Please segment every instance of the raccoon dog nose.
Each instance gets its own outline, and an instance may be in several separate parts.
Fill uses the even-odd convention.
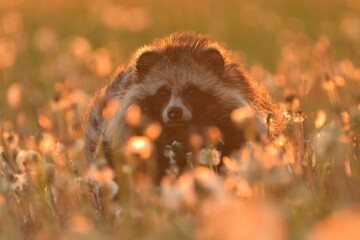
[[[170,120],[177,120],[181,119],[182,115],[182,108],[174,106],[169,109],[167,114]]]

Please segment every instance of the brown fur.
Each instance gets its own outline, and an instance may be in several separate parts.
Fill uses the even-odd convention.
[[[230,51],[217,42],[206,36],[188,33],[176,33],[164,38],[156,40],[151,44],[143,47],[137,51],[127,67],[119,71],[117,77],[95,95],[90,107],[86,129],[86,147],[89,159],[94,160],[100,148],[104,152],[107,159],[111,158],[111,152],[119,146],[129,135],[128,128],[124,119],[127,107],[150,94],[155,94],[157,88],[164,82],[170,86],[181,88],[187,82],[192,82],[201,86],[202,91],[210,93],[218,99],[219,105],[213,107],[209,106],[209,113],[208,118],[224,118],[229,118],[229,109],[245,106],[250,106],[255,110],[259,133],[269,131],[271,136],[280,132],[282,128],[282,117],[278,107],[272,102],[266,90],[256,84],[246,73]],[[103,111],[107,104],[114,99],[119,102],[119,106],[111,117],[103,118]],[[264,121],[270,111],[273,115],[273,121],[268,130]]]

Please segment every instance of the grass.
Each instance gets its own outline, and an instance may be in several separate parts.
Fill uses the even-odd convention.
[[[21,0],[0,3],[0,239],[296,239],[357,239],[359,215],[358,206],[360,195],[360,118],[359,17],[360,5],[355,1],[303,1],[296,3],[285,1],[255,1],[251,4],[246,1],[140,1],[71,1],[63,0],[39,1],[35,4]],[[100,169],[89,169],[84,152],[83,121],[90,96],[110,79],[117,65],[124,64],[136,48],[156,37],[185,28],[211,34],[237,51],[255,80],[266,86],[285,111],[288,126],[281,135],[268,144],[249,143],[232,157],[223,159],[227,172],[224,176],[218,176],[213,167],[214,151],[206,150],[202,165],[178,177],[176,163],[159,186],[154,186],[148,174],[137,170],[138,166],[152,160],[141,160],[138,155],[151,157],[148,138],[135,139],[129,142],[122,158],[125,163],[112,169],[105,165]],[[170,160],[174,149],[182,147],[175,144],[168,152]],[[143,147],[136,147],[133,142],[145,140]]]

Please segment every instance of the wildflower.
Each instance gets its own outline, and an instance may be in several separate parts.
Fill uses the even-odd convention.
[[[186,160],[188,168],[192,170],[194,169],[194,161],[193,154],[191,152],[187,152],[186,155]]]
[[[274,114],[272,112],[268,112],[266,119],[266,122],[269,127],[270,125],[273,121]]]
[[[169,159],[171,159],[169,160],[175,159],[175,153],[172,148],[172,146],[168,145],[166,145],[164,149],[164,156]]]
[[[143,136],[132,136],[128,141],[126,147],[126,151],[128,155],[132,155],[134,154],[139,156],[143,159],[145,159],[149,158],[152,152],[152,145],[150,141],[147,137]]]
[[[303,112],[302,110],[298,110],[294,117],[293,116],[293,121],[296,123],[303,123],[305,121],[306,117],[303,113]]]
[[[111,58],[110,51],[106,48],[99,48],[94,51],[91,55],[90,60],[88,64],[88,68],[95,74],[100,77],[104,77],[108,75],[112,70],[113,67],[113,63]]]
[[[112,99],[108,101],[107,100],[106,106],[103,110],[102,112],[102,116],[106,119],[111,118],[116,112],[119,107],[119,101],[116,99]]]
[[[31,150],[28,151],[24,153],[24,160],[22,163],[23,167],[24,165],[24,170],[26,170],[26,172],[33,175],[37,175],[40,173],[42,165],[42,161],[41,157],[39,153]],[[21,163],[21,159],[20,161],[17,157],[17,163],[18,161],[20,165]]]
[[[195,189],[194,178],[193,174],[187,173],[183,174],[177,179],[176,186],[181,194],[182,200],[186,206],[191,207],[192,207],[196,204],[197,198],[196,194],[194,190]]]
[[[144,131],[144,135],[148,137],[151,140],[155,140],[160,136],[161,132],[162,128],[161,130],[161,125],[157,123],[152,123],[148,125]]]
[[[287,108],[292,111],[297,111],[300,105],[300,101],[298,97],[294,94],[290,94],[285,97],[285,101],[287,104],[288,105]]]
[[[71,218],[71,225],[70,225],[73,231],[79,233],[85,233],[90,231],[93,227],[92,223],[90,222],[88,218],[82,215],[78,214],[74,214]]]
[[[351,127],[349,126],[350,122],[350,118],[349,115],[346,111],[342,111],[340,114],[343,126],[347,127]]]
[[[352,40],[357,41],[360,39],[360,19],[356,16],[347,16],[342,20],[340,25],[340,29],[348,39]]]
[[[197,161],[200,165],[211,166],[217,166],[220,162],[220,158],[221,154],[216,148],[212,146],[213,147],[205,148],[201,149],[199,152]]]
[[[238,169],[237,161],[226,156],[224,157],[223,158],[223,162],[226,169],[229,173],[236,173]]]
[[[10,107],[16,109],[17,109],[21,106],[22,102],[23,86],[21,83],[17,82],[15,82],[8,88],[7,95],[7,101]]]
[[[84,60],[90,55],[92,48],[91,44],[88,39],[85,38],[80,36],[76,36],[71,39],[69,46],[71,53],[78,59],[83,61]]]
[[[239,126],[243,126],[242,125],[247,123],[253,119],[254,119],[255,115],[255,113],[253,109],[249,106],[244,106],[246,107],[243,107],[233,110],[231,114],[231,120],[236,124]]]
[[[126,164],[125,163],[122,167],[123,174],[124,173],[130,175],[132,173],[132,169],[130,165]]]
[[[184,148],[184,144],[183,143],[178,141],[174,141],[171,146],[175,149],[177,150],[181,150],[181,152]]]
[[[141,110],[139,106],[134,104],[133,104],[128,107],[125,118],[126,122],[131,126],[138,126],[140,122],[141,118]]]
[[[190,145],[193,149],[198,150],[202,145],[204,141],[202,136],[198,134],[192,134],[190,137]]]
[[[19,138],[17,134],[13,132],[4,132],[3,135],[6,145],[10,150],[15,150],[15,151],[19,149]]]
[[[26,169],[25,168],[26,161],[30,161],[32,157],[33,154],[30,153],[26,151],[22,150],[17,154],[16,158],[16,162],[17,166],[21,172],[25,172]]]
[[[314,123],[316,128],[318,129],[322,127],[326,121],[326,115],[325,111],[321,110],[318,110],[315,118],[315,122]]]
[[[338,93],[337,91],[335,82],[328,73],[325,73],[324,76],[323,85],[322,83],[323,88],[327,91],[329,99],[332,104],[338,103],[339,102],[339,98]]]
[[[278,145],[277,146],[281,147],[285,147],[284,146],[286,142],[286,139],[284,135],[282,134],[281,134],[276,138],[276,142],[274,142]]]
[[[38,116],[38,122],[41,127],[47,130],[50,130],[52,128],[53,124],[50,118],[44,114],[42,114]]]
[[[52,154],[53,152],[54,161],[57,167],[64,169],[67,165],[68,167],[69,159],[67,153],[66,148],[64,144],[57,142],[59,143],[55,143],[57,144],[52,145],[53,149]]]
[[[23,21],[22,17],[20,13],[16,11],[9,11],[2,15],[1,22],[1,27],[4,32],[5,33],[10,35],[18,33],[22,30],[23,26]]]
[[[54,149],[56,142],[55,137],[53,136],[49,133],[44,133],[41,139],[40,138],[39,147],[40,152],[45,153],[49,153]]]
[[[243,198],[248,198],[253,196],[253,191],[250,186],[247,180],[243,178],[239,178],[236,184],[236,195]]]
[[[34,36],[34,44],[39,51],[45,53],[49,53],[53,52],[57,50],[59,46],[59,41],[57,33],[52,29],[43,27],[37,30]]]
[[[175,210],[180,208],[182,199],[181,198],[181,194],[180,189],[175,186],[177,185],[174,185],[174,180],[171,175],[170,177],[169,175],[163,178],[161,182],[161,193],[164,200],[165,207],[166,207],[171,210]]]
[[[109,200],[114,199],[117,195],[119,191],[119,187],[115,181],[111,180],[107,181],[104,181],[100,183],[100,187],[99,191],[102,197],[104,197]]]
[[[167,170],[166,171],[167,174],[174,174],[174,176],[177,176],[179,173],[179,169],[176,160],[176,154],[174,151],[173,147],[169,145],[166,145],[164,151],[164,156],[169,159],[169,166]],[[173,144],[175,147],[177,143],[174,142]]]
[[[194,172],[195,182],[200,194],[205,194],[205,196],[209,195],[219,196],[223,195],[223,191],[222,184],[220,180],[210,169],[206,167],[199,166],[195,168]]]
[[[26,185],[28,185],[29,182],[28,175],[24,173],[20,173],[18,174],[14,174],[14,177],[16,181],[12,184],[11,183],[11,188],[15,190],[18,189],[21,191],[23,190]]]
[[[336,85],[336,86],[340,87],[344,87],[346,82],[344,77],[339,75],[337,75],[334,77],[334,81]]]
[[[3,68],[9,68],[13,66],[16,60],[17,56],[17,48],[14,42],[13,41],[7,40],[0,38],[0,67]]]
[[[207,134],[211,142],[214,144],[221,142],[222,142],[222,138],[221,133],[218,127],[212,126],[207,129]]]
[[[99,167],[91,166],[90,166],[87,171],[87,175],[93,179],[99,182],[108,182],[112,181],[115,177],[115,174],[113,169],[107,165]]]
[[[352,172],[350,163],[348,159],[347,158],[344,162],[344,166],[345,172],[348,177],[351,177],[352,176]]]

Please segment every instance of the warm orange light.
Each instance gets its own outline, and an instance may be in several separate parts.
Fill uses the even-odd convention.
[[[39,143],[39,150],[43,153],[50,153],[53,149],[55,145],[55,138],[50,134],[44,134],[42,138]]]
[[[214,126],[207,128],[207,133],[211,141],[216,143],[220,141],[221,139],[221,133],[219,129],[220,128],[218,128]]]
[[[102,112],[102,116],[105,118],[109,118],[113,116],[118,109],[119,107],[119,101],[116,99],[112,99],[108,101],[105,108],[104,108]]]
[[[104,167],[100,170],[100,172],[102,176],[102,180],[108,182],[114,179],[115,178],[115,174],[113,169],[108,166]]]
[[[97,75],[100,77],[104,77],[108,75],[112,70],[113,66],[113,63],[111,59],[110,51],[106,48],[99,48],[94,51],[91,56],[89,64],[89,68]]]
[[[85,38],[80,36],[78,36],[71,39],[70,46],[69,45],[70,50],[75,57],[80,60],[84,60],[90,55],[92,48],[91,44],[88,39]]]
[[[197,134],[193,134],[192,136],[191,134],[190,140],[190,144],[194,149],[198,149],[202,146],[203,142],[203,139],[201,135]]]
[[[151,123],[153,124],[149,124],[145,130],[144,133],[147,137],[152,140],[156,140],[160,135],[161,133],[161,129],[162,131],[160,124],[156,123]]]
[[[54,51],[58,49],[60,42],[59,44],[59,39],[57,34],[53,29],[45,27],[44,27],[37,30],[34,36],[34,41],[35,45],[39,51],[45,53],[49,53]]]
[[[195,173],[195,177],[199,182],[204,183],[208,182],[209,180],[213,178],[213,174],[210,170],[210,169],[206,167],[202,167],[198,166],[197,168],[196,166],[194,173]]]
[[[14,42],[10,40],[0,39],[0,67],[4,68],[8,68],[13,66],[16,60],[17,54],[17,48]]]
[[[355,15],[353,16],[351,15],[346,17],[341,21],[340,25],[340,29],[345,36],[346,37],[351,40],[359,40],[360,38],[360,22],[359,18]]]
[[[283,147],[285,145],[286,141],[286,140],[285,136],[281,134],[282,135],[279,135],[278,139],[277,137],[277,142],[280,147]]]
[[[127,123],[131,126],[138,126],[140,124],[141,118],[141,110],[139,106],[135,104],[133,104],[129,106],[127,110],[125,119]]]
[[[315,121],[314,123],[316,128],[318,129],[322,127],[326,121],[326,115],[325,111],[321,110],[318,110],[316,116]]]
[[[255,117],[255,113],[253,109],[249,106],[244,106],[246,107],[241,107],[232,111],[231,116],[231,120],[236,124],[240,125],[248,122],[254,118]]]
[[[350,121],[349,116],[349,115],[346,111],[342,111],[344,112],[341,112],[341,118],[344,125],[348,125]]]
[[[226,156],[225,155],[222,159],[225,166],[227,170],[228,170],[232,172],[236,172],[237,170],[237,164],[236,160],[230,159],[230,158]]]
[[[16,11],[9,11],[2,15],[1,22],[1,27],[5,34],[15,34],[21,31],[23,27],[23,21],[22,17],[20,13]]]
[[[344,167],[346,175],[349,177],[353,176],[352,175],[352,173],[351,166],[349,160],[346,159],[344,163]]]
[[[334,77],[334,79],[336,86],[340,87],[344,87],[346,83],[345,78],[342,76],[338,75]]]
[[[44,115],[40,115],[38,118],[38,122],[41,127],[47,130],[48,130],[52,128],[52,122],[48,117]]]
[[[72,216],[72,222],[71,226],[73,231],[76,232],[81,233],[85,233],[91,230],[92,226],[91,222],[85,217],[81,215],[77,214],[76,214]]]
[[[7,92],[7,101],[9,106],[15,109],[19,108],[22,102],[22,98],[23,88],[22,84],[15,82],[9,88]],[[1,53],[0,56],[1,58]]]
[[[151,154],[152,146],[150,141],[147,137],[143,136],[133,136],[128,140],[127,149],[128,154],[134,154],[138,155],[142,158],[145,159],[149,158]]]
[[[247,180],[246,180],[242,178],[238,181],[236,188],[237,192],[236,191],[237,196],[248,198],[252,196],[253,196],[253,191],[250,186]]]
[[[3,195],[0,194],[0,205],[4,204],[5,203],[5,199]]]
[[[333,91],[335,88],[335,82],[331,79],[323,81],[322,87],[326,90],[329,91]]]

